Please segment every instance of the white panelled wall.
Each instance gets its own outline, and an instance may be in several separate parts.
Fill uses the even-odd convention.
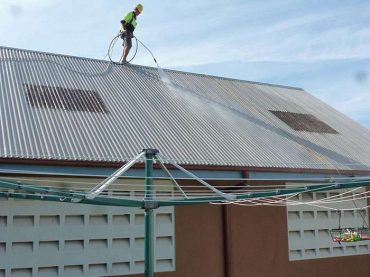
[[[347,190],[337,190],[328,192],[316,192],[300,194],[290,200],[306,202],[321,200],[329,197],[332,200],[342,201],[334,204],[320,203],[314,203],[318,206],[302,205],[292,205],[287,207],[288,236],[289,246],[289,260],[298,260],[322,258],[344,256],[366,254],[370,254],[370,241],[362,241],[347,243],[343,243],[333,242],[329,230],[339,228],[339,213],[336,209],[347,209],[341,212],[341,228],[358,228],[369,223],[367,210],[356,210],[356,207],[367,207],[367,199],[348,199],[349,194],[342,195]],[[358,193],[365,192],[363,188],[353,193]],[[323,208],[322,206],[329,206],[332,210]]]
[[[144,273],[144,210],[137,208],[103,206],[27,200],[8,199],[0,198],[0,277],[62,277],[76,277],[111,276]],[[173,207],[155,209],[155,272],[175,271],[175,254],[174,211]],[[99,179],[68,179],[59,177],[44,181],[28,179],[21,179],[28,183],[43,185],[48,182],[56,186],[80,182],[78,187],[89,186],[94,186],[90,183],[98,183]],[[125,181],[119,180],[114,190],[136,186],[136,190],[140,189],[138,180]],[[141,193],[142,192],[132,191],[126,194]]]

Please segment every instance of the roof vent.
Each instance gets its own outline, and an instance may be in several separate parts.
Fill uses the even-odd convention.
[[[88,90],[73,89],[58,87],[54,87],[41,85],[37,85],[25,84],[27,102],[31,107],[55,109],[73,111],[89,112],[100,113],[108,113],[108,110],[102,99],[96,92]]]
[[[293,129],[297,131],[303,131],[319,133],[323,133],[338,134],[338,132],[334,129],[314,116],[315,115],[288,112],[280,111],[269,111],[281,120]]]

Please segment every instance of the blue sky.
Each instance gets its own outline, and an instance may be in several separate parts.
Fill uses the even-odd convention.
[[[263,1],[211,0],[189,0],[185,1],[163,0],[158,1],[142,0],[144,11],[138,19],[138,28],[134,34],[152,50],[162,67],[241,79],[301,87],[349,116],[356,121],[370,129],[370,1],[324,0],[267,0]],[[5,46],[50,52],[101,59],[105,57],[109,43],[119,29],[119,22],[124,14],[129,11],[136,5],[138,1],[100,0],[0,0],[0,45]],[[155,66],[151,58],[141,46],[134,63]],[[120,45],[117,44],[115,56],[120,50]]]

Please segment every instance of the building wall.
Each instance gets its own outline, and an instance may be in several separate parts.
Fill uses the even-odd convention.
[[[144,271],[144,210],[136,208],[100,206],[10,199],[8,200],[0,198],[0,277],[88,277],[139,273]],[[174,240],[173,207],[163,207],[155,211],[154,219],[156,223],[155,234],[156,246],[156,266],[159,271],[174,271]]]
[[[231,205],[226,206],[226,212],[228,219],[228,226],[224,231],[222,225],[223,207],[212,205],[203,205],[199,206],[191,206],[177,207],[175,211],[176,225],[176,272],[156,273],[155,277],[222,277],[298,277],[321,277],[334,276],[338,277],[359,276],[370,276],[370,255],[363,255],[334,258],[316,259],[300,261],[289,261],[288,248],[287,220],[285,207],[243,207]],[[228,250],[223,247],[223,231],[228,232]],[[224,253],[229,253],[229,265],[225,265]],[[137,277],[144,275],[131,275]]]
[[[188,206],[176,207],[175,212],[176,261],[176,272],[155,273],[155,277],[224,277],[224,258],[222,212],[222,207],[214,205],[198,205],[194,206]],[[133,277],[140,277],[144,275],[129,275]]]
[[[232,264],[233,272],[232,277],[246,276],[251,277],[269,276],[280,277],[278,276],[291,277],[334,276],[338,277],[359,276],[370,276],[370,255],[363,255],[346,257],[318,259],[301,261],[289,261],[288,256],[287,226],[286,223],[286,212],[285,207],[250,207],[246,208],[231,206],[233,222],[232,227],[232,239],[233,243],[232,254]],[[237,243],[239,237],[244,239],[241,243]]]
[[[175,236],[181,237],[176,242],[176,274],[170,276],[182,277],[187,277],[191,276],[196,277],[205,276],[220,277],[224,276],[223,272],[224,268],[223,254],[224,250],[223,246],[222,219],[221,207],[212,205],[200,205],[196,206],[180,207],[175,209]],[[168,272],[158,276],[166,277],[171,275]]]
[[[286,211],[285,207],[243,207],[231,205],[224,206],[214,205],[197,205],[195,206],[183,206],[175,208],[175,232],[176,270],[172,272],[156,273],[155,277],[246,277],[288,277],[292,276],[309,277],[321,277],[332,275],[337,277],[358,276],[370,276],[370,255],[366,255],[298,261],[289,261],[288,252],[288,240]],[[125,275],[135,277],[142,277],[142,275]]]
[[[53,277],[70,276],[75,277],[82,276],[87,277],[126,274],[136,274],[144,271],[144,210],[139,208],[105,206],[101,205],[86,205],[74,203],[53,202],[6,198],[0,197],[0,277]],[[158,271],[173,271],[175,266],[174,207],[162,207],[154,212],[155,227],[154,229],[156,246],[156,267]],[[28,184],[55,186],[66,188],[91,188],[102,181],[98,178],[38,177],[13,176],[14,180],[18,180]],[[125,195],[136,195],[141,198],[143,194],[143,180],[119,179],[112,187],[116,193],[120,192]],[[162,193],[170,193],[170,185],[162,180],[160,189]],[[1,176],[2,179],[10,176]]]

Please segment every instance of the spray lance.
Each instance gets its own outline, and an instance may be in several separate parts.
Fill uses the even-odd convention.
[[[136,41],[140,43],[151,55],[155,63],[158,65],[158,63],[150,49],[143,43],[138,39],[135,37]]]

